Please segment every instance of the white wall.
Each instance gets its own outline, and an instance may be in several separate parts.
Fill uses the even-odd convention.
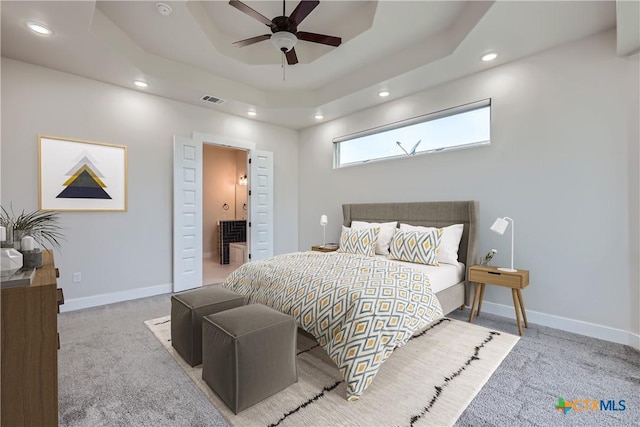
[[[499,236],[488,229],[498,215],[515,218],[515,268],[530,269],[531,284],[523,293],[529,320],[638,346],[638,228],[630,225],[639,218],[629,218],[638,197],[637,165],[638,129],[638,58],[616,58],[614,31],[603,34],[501,66],[423,92],[301,131],[300,138],[300,250],[322,241],[319,215],[328,213],[327,241],[339,239],[342,203],[453,200],[480,200],[480,253],[497,248],[496,264],[509,264],[510,235]],[[408,158],[332,170],[332,138],[485,98],[492,98],[492,144],[487,147]],[[487,286],[483,309],[514,317],[511,294],[502,288]],[[636,154],[633,161],[628,160],[630,152]]]
[[[297,220],[298,194],[298,135],[295,131],[194,106],[7,59],[2,57],[1,100],[2,104],[1,199],[3,207],[13,203],[14,209],[32,210],[38,208],[38,172],[37,135],[44,134],[126,145],[128,149],[128,212],[112,213],[78,212],[61,214],[66,240],[60,253],[54,254],[61,273],[58,283],[64,290],[66,301],[63,310],[170,291],[172,277],[172,135],[191,136],[194,131],[238,140],[253,141],[258,149],[274,152],[275,254],[297,250],[298,232]],[[82,272],[82,283],[72,283],[72,272]]]

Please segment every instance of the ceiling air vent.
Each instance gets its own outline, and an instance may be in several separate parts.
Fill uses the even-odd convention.
[[[226,102],[227,101],[213,96],[206,95],[202,97],[201,100],[209,102],[216,104],[222,104]]]

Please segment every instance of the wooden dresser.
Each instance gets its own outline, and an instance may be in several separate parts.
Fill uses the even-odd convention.
[[[43,266],[37,270],[31,285],[4,289],[1,292],[1,368],[0,425],[5,426],[58,426],[58,356],[59,340],[57,330],[57,320],[58,306],[63,303],[62,289],[57,289],[56,279],[58,275],[54,263],[52,251],[43,251]]]

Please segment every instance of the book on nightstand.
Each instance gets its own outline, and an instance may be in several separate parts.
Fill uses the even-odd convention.
[[[34,268],[21,268],[14,273],[4,276],[4,271],[0,281],[0,288],[4,289],[8,288],[12,288],[22,286],[30,286],[35,275],[36,269]]]

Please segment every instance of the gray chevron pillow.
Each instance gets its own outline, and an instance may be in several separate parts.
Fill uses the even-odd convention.
[[[361,254],[372,258],[375,254],[380,228],[378,227],[357,230],[343,226],[338,252],[341,252],[355,254]]]
[[[442,228],[435,228],[427,232],[413,231],[404,231],[396,230],[390,248],[389,259],[393,259],[410,262],[438,266],[439,264],[437,260],[442,233]]]

